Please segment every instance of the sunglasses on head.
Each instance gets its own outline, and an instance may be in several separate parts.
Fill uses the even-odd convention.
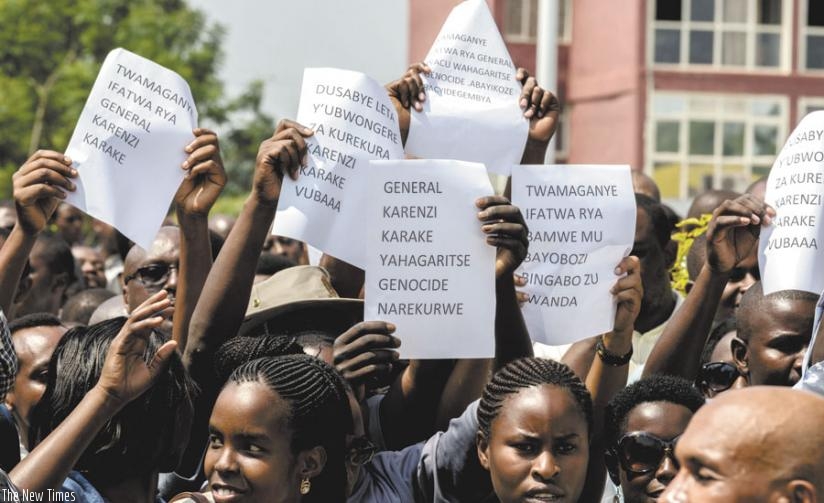
[[[711,394],[716,394],[728,390],[740,375],[740,373],[735,365],[725,362],[713,362],[703,364],[696,380],[697,387],[706,395]]]
[[[665,456],[669,454],[675,464],[674,449],[680,435],[668,441],[645,432],[632,432],[624,435],[618,442],[614,451],[620,464],[625,471],[635,474],[645,474],[657,470]]]
[[[178,266],[171,264],[152,264],[138,268],[133,274],[129,275],[124,278],[124,283],[128,284],[131,280],[136,279],[149,289],[154,288],[159,288],[166,284],[170,276],[171,270],[178,270]]]

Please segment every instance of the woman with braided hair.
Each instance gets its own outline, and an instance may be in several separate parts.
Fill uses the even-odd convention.
[[[577,502],[584,488],[589,458],[589,439],[592,428],[592,400],[583,382],[565,364],[538,358],[523,358],[509,363],[498,372],[487,385],[479,404],[477,413],[479,428],[476,443],[480,463],[489,473],[496,496],[501,503],[532,501],[550,501]]]
[[[332,367],[320,360],[305,354],[260,358],[244,364],[233,371],[214,405],[209,424],[210,438],[204,461],[210,492],[203,494],[184,494],[172,500],[178,502],[202,501],[256,503],[299,502],[343,503],[346,499],[347,475],[345,467],[346,435],[352,431],[352,416],[343,380]]]

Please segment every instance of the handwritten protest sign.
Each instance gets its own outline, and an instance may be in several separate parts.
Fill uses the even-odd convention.
[[[422,113],[413,110],[406,148],[407,153],[422,158],[457,159],[485,163],[490,171],[507,175],[512,164],[519,163],[527,140],[528,124],[519,105],[521,86],[515,79],[516,70],[485,0],[468,0],[453,8],[425,60],[432,70],[430,76],[422,75],[427,96]]]
[[[791,134],[772,167],[767,183],[765,202],[775,209],[776,215],[771,225],[762,229],[759,241],[759,261],[762,285],[765,294],[790,289],[819,293],[824,289],[824,257],[820,248],[824,242],[824,206],[821,201],[824,194],[824,112],[813,112],[805,117]]]
[[[113,226],[144,249],[148,249],[161,225],[171,202],[186,173],[179,167],[187,156],[183,148],[192,140],[198,116],[189,87],[183,78],[174,72],[138,55],[119,48],[109,53],[103,64],[66,150],[79,174],[76,193],[69,193],[66,201],[92,216]]]
[[[383,320],[395,323],[402,343],[399,350],[402,358],[486,358],[494,356],[495,282],[495,248],[487,244],[476,215],[478,211],[474,203],[477,198],[492,195],[493,191],[483,165],[457,161],[423,160],[372,161],[369,182],[369,202],[366,223],[368,233],[364,245],[367,250],[365,316],[366,320]]]
[[[297,121],[315,131],[315,135],[308,139],[308,166],[301,167],[297,182],[285,178],[272,233],[305,241],[326,253],[361,268],[365,267],[365,250],[363,246],[366,230],[363,221],[367,201],[366,176],[364,172],[370,159],[388,160],[404,158],[396,114],[384,88],[377,82],[362,73],[335,69],[305,69]]]
[[[514,166],[512,174],[512,202],[520,207],[529,229],[529,252],[518,273],[526,278],[527,284],[523,289],[529,296],[523,307],[524,318],[534,341],[554,345],[566,344],[612,330],[617,307],[610,290],[617,280],[614,269],[631,250],[634,242],[636,209],[629,166],[559,165],[555,166]]]

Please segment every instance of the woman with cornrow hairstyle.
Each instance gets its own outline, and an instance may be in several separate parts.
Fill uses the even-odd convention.
[[[589,458],[589,443],[593,420],[593,409],[591,397],[584,384],[565,364],[538,358],[521,358],[510,363],[497,372],[486,386],[479,404],[477,415],[479,426],[476,443],[480,463],[489,473],[496,496],[501,503],[550,500],[573,503],[578,501],[585,483]]]
[[[287,355],[282,357],[256,359],[240,366],[232,373],[216,401],[210,420],[210,439],[204,462],[204,469],[209,482],[209,492],[202,494],[184,493],[171,501],[177,502],[298,503],[337,503],[346,501],[345,437],[352,429],[352,416],[343,380],[332,367],[320,360],[306,355]]]

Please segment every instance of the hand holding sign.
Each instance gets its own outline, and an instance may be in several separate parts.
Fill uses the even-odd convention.
[[[296,180],[299,169],[307,152],[307,145],[304,139],[313,135],[313,131],[293,121],[284,119],[280,121],[273,136],[262,143],[258,152],[253,183],[252,196],[256,198],[262,203],[269,206],[277,206],[284,176],[287,173],[291,179]]]
[[[511,204],[507,198],[500,196],[491,196],[477,199],[476,206],[481,210],[478,214],[478,219],[484,222],[482,230],[486,236],[486,243],[497,247],[495,272],[498,279],[513,274],[523,261],[527,254],[529,244],[527,226],[519,209]]]
[[[707,263],[713,272],[721,274],[728,274],[734,267],[751,268],[757,263],[757,254],[761,225],[768,225],[775,214],[773,209],[751,195],[746,194],[734,200],[726,201],[714,211],[707,230]]]
[[[209,129],[199,128],[193,131],[196,138],[184,149],[190,155],[181,167],[188,172],[175,197],[175,202],[180,211],[188,215],[208,216],[209,212],[225,186],[227,179],[220,153],[217,135]]]
[[[643,287],[640,274],[641,268],[639,259],[634,256],[623,257],[616,269],[616,274],[620,275],[627,274],[618,280],[611,290],[617,303],[617,308],[613,333],[628,335],[630,343],[635,321],[639,314],[643,295]]]
[[[391,371],[393,362],[398,361],[399,355],[395,349],[400,346],[400,340],[392,335],[396,328],[393,324],[382,321],[365,321],[357,324],[335,339],[333,348],[335,367],[343,377],[355,385],[371,377],[379,377],[387,374]]]
[[[397,112],[402,141],[405,143],[408,136],[411,118],[410,107],[414,106],[415,110],[419,112],[424,108],[422,104],[426,98],[424,84],[420,74],[431,74],[431,69],[424,63],[417,63],[410,66],[405,74],[399,79],[390,83],[386,86],[389,96]]]
[[[77,177],[77,171],[71,167],[71,159],[59,152],[38,150],[26,162],[13,176],[13,193],[19,225],[24,232],[31,235],[41,232],[45,227],[60,202],[66,198],[66,191],[74,191],[76,187],[72,179]]]

